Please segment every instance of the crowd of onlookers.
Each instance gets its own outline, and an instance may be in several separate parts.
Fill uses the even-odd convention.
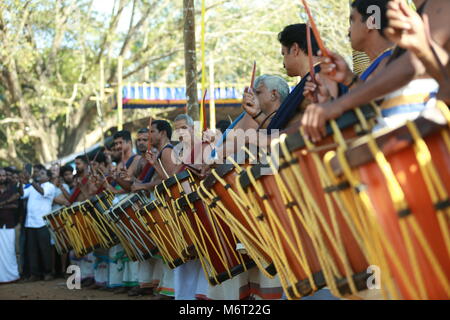
[[[0,282],[11,282],[21,279],[25,281],[36,280],[36,276],[40,274],[40,279],[51,280],[56,276],[63,277],[68,263],[66,255],[60,256],[56,250],[47,228],[41,219],[43,211],[49,213],[61,206],[67,204],[67,200],[60,196],[65,188],[70,193],[74,186],[73,168],[69,165],[61,167],[53,165],[49,171],[41,164],[37,164],[22,171],[14,167],[0,168],[0,227],[2,235],[2,241],[0,249],[0,269],[4,273],[0,277]]]
[[[14,166],[0,168],[0,283],[7,283],[17,281],[25,282],[41,280],[51,280],[57,277],[68,277],[66,271],[71,262],[77,264],[76,257],[68,253],[60,255],[56,249],[54,241],[42,217],[64,206],[69,206],[73,203],[70,199],[74,192],[82,183],[79,175],[92,161],[104,163],[108,167],[114,167],[121,155],[114,145],[106,145],[100,152],[96,151],[89,155],[85,154],[76,157],[73,166],[53,163],[48,170],[43,164],[27,165],[21,170]],[[217,123],[219,129],[223,131],[229,125],[229,121],[222,120]],[[139,149],[135,146],[138,153]]]

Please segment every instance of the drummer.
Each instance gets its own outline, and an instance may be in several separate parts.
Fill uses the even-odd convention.
[[[91,194],[89,180],[89,158],[85,155],[80,155],[75,158],[75,164],[76,174],[74,177],[74,188],[68,200],[70,204],[74,204],[76,202],[81,202],[90,198]],[[80,267],[81,275],[81,286],[83,287],[92,285],[94,282],[94,258],[92,253],[82,257],[77,257],[72,249],[69,253],[69,257],[71,265],[77,265]],[[61,190],[66,198],[70,195],[62,189]]]
[[[116,132],[113,136],[113,139],[116,153],[115,157],[120,158],[115,169],[112,174],[113,176],[116,196],[113,202],[114,205],[127,196],[130,191],[134,180],[137,176],[137,167],[141,157],[133,153],[133,144],[130,131],[125,130]],[[131,289],[139,286],[138,279],[138,263],[129,259],[126,255],[121,243],[109,249],[109,259],[113,262],[109,264],[110,280],[109,286],[115,287],[114,294],[128,293]]]
[[[162,272],[161,259],[152,257],[144,261],[138,261],[138,277],[139,287],[134,288],[128,292],[128,296],[151,295],[155,292],[162,277]],[[152,164],[145,157],[149,147],[149,129],[147,128],[140,128],[137,133],[136,146],[141,156],[136,172],[138,176],[131,187],[132,192],[136,192],[140,190],[151,190],[154,185],[151,181],[155,171]],[[158,133],[152,143],[158,142],[158,146],[156,149],[152,144],[150,147],[154,153],[159,153],[160,143],[162,143],[161,150],[164,146],[167,148],[172,146],[169,143],[171,135],[171,128],[169,122],[159,122],[157,120],[153,122],[155,129],[152,133]],[[165,135],[168,139],[160,139],[161,135]]]
[[[289,94],[289,86],[285,80],[278,76],[264,74],[256,78],[254,84],[254,97],[258,102],[258,104],[261,108],[261,112],[268,115],[266,122],[270,121],[286,98]],[[223,135],[217,139],[217,142],[213,141],[210,137],[213,133],[205,132],[206,141],[216,142],[211,154],[211,159],[218,159],[219,155],[223,159],[232,154],[238,151],[239,147],[237,148],[232,143],[234,139],[234,136],[239,135],[238,130],[256,130],[261,126],[250,114],[254,114],[253,103],[247,104],[247,100],[244,95],[243,106],[244,112],[235,119],[227,129]],[[249,108],[249,112],[245,111]]]
[[[148,136],[151,141],[151,150],[145,152],[145,158],[148,163],[148,169],[145,175],[141,173],[139,179],[136,180],[131,187],[132,191],[146,190],[152,192],[157,185],[174,173],[176,169],[176,165],[172,160],[171,151],[173,146],[170,142],[172,135],[172,128],[169,122],[164,120],[156,120],[152,122],[152,126]],[[163,263],[161,257],[155,257],[139,263],[139,278],[140,288],[128,293],[132,296],[142,294],[150,293],[153,287],[153,293],[158,294],[154,299],[173,299],[174,295],[173,270]],[[140,132],[145,131],[141,129]]]
[[[233,299],[239,299],[239,288],[246,283],[247,277],[240,275],[221,284],[214,287],[210,286],[206,278],[199,259],[189,260],[180,266],[173,270],[174,276],[175,299],[180,300],[194,300],[198,298]],[[178,173],[184,170],[189,169],[201,178],[205,175],[201,171],[205,164],[203,161],[203,155],[208,145],[195,135],[193,118],[186,114],[180,114],[174,120],[175,131],[181,142],[175,148],[173,154],[173,160],[176,160],[177,164],[172,174]]]
[[[80,155],[75,158],[75,165],[76,173],[74,178],[74,182],[75,188],[69,199],[69,203],[79,202],[83,201],[89,198],[89,193],[87,183],[88,183],[89,171],[88,172],[89,164],[89,159],[84,155]],[[66,193],[63,194],[66,196]]]
[[[391,56],[393,51],[394,44],[384,36],[384,31],[387,26],[387,20],[386,13],[388,0],[355,0],[352,4],[350,19],[349,37],[353,51],[364,52],[369,58],[369,64],[358,78],[349,68],[345,74],[337,74],[332,76],[328,74],[328,64],[324,64],[316,78],[317,84],[311,82],[310,76],[305,86],[304,95],[312,102],[312,95],[315,91],[319,92],[318,96],[319,102],[325,102],[331,99],[337,98],[336,91],[337,83],[342,82],[347,88],[352,88],[357,86],[359,82],[363,82],[369,79],[375,75],[384,67]],[[377,6],[380,10],[380,28],[374,28],[375,22],[375,17],[369,13],[370,6]],[[342,80],[344,75],[345,80]]]
[[[140,174],[139,179],[135,180],[131,187],[132,192],[136,192],[140,190],[144,190],[153,191],[154,187],[159,184],[170,175],[169,172],[176,172],[176,165],[172,159],[172,152],[173,146],[170,142],[172,135],[172,128],[169,122],[162,120],[156,120],[152,122],[152,128],[150,133],[152,148],[151,152],[146,152],[145,155],[146,162],[150,165],[145,175]],[[142,167],[142,163],[140,163],[140,167]]]
[[[237,279],[227,280],[228,294],[225,296],[219,294],[220,290],[215,289],[206,283],[206,279],[202,279],[205,285],[208,289],[208,293],[201,295],[197,295],[198,298],[221,299],[221,298],[234,299],[243,299],[252,296],[258,299],[279,299],[282,295],[282,288],[278,278],[270,279],[256,268],[254,268],[240,275]],[[280,77],[271,75],[262,75],[255,79],[255,96],[264,113],[269,114],[274,114],[289,94],[289,87],[286,81]],[[245,111],[227,128],[236,130],[240,129],[244,130],[253,129],[257,129],[260,125]],[[225,133],[216,145],[214,152],[211,156],[222,155],[221,142],[225,140],[224,145],[230,143],[233,136]],[[234,152],[235,148],[228,148],[224,155],[225,157]],[[233,287],[233,282],[237,284]],[[242,103],[245,104],[245,98]]]
[[[283,57],[283,65],[289,77],[296,77],[300,76],[301,80],[285,99],[277,111],[274,115],[266,114],[262,109],[258,101],[255,97],[255,94],[252,89],[244,94],[243,106],[262,129],[284,129],[299,122],[302,114],[309,101],[306,100],[303,93],[309,71],[309,63],[307,45],[307,24],[294,24],[285,27],[278,35],[278,40],[281,45],[281,53]],[[311,34],[311,41],[313,54],[312,58],[314,66],[316,72],[319,72],[320,57],[316,55],[319,49],[317,42],[313,34]]]
[[[444,47],[433,41],[433,48],[441,59],[441,64],[446,65],[444,61],[448,61],[444,70],[439,64],[432,51],[430,46],[422,44],[427,43],[427,31],[430,27],[428,19],[426,21],[422,20],[416,12],[402,3],[394,0],[388,7],[389,9],[387,14],[390,19],[386,34],[388,38],[394,42],[400,47],[408,50],[413,53],[416,58],[420,60],[429,75],[433,77],[439,84],[439,90],[437,98],[443,101],[450,106],[450,45]],[[450,16],[450,7],[446,6],[447,16]]]
[[[149,146],[149,128],[140,128],[137,133],[136,146],[138,151],[141,156],[141,158],[138,164],[136,172],[138,173],[138,180],[143,181],[145,177],[149,172],[152,167],[150,163],[146,160],[145,155]],[[157,152],[157,150],[152,146],[150,145],[151,151]]]
[[[110,185],[106,176],[109,176],[108,167],[108,160],[101,148],[95,153],[90,155],[90,165],[92,169],[92,173],[88,182],[91,184],[90,190],[92,190],[91,196],[102,193],[106,189],[107,189],[113,192],[114,188]],[[109,253],[109,249],[101,248],[93,250],[94,268],[94,283],[86,288],[91,289],[102,289],[106,288],[109,270],[109,261],[108,257]]]

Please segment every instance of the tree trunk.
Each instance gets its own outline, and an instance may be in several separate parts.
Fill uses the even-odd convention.
[[[185,68],[186,91],[187,97],[187,106],[188,114],[195,120],[199,120],[199,111],[197,89],[197,79],[196,52],[195,29],[195,19],[194,0],[183,0],[184,16],[184,46]]]

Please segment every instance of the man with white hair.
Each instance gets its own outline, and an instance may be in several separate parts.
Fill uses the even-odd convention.
[[[278,76],[264,74],[256,78],[253,89],[246,88],[242,105],[244,110],[232,123],[227,129],[233,132],[240,129],[244,130],[264,128],[269,121],[273,118],[282,103],[290,93],[290,88],[286,81],[282,78]],[[224,151],[225,147],[224,143],[228,140],[231,143],[233,135],[228,136],[230,131],[226,131],[217,142],[211,156],[217,159],[219,154],[225,158],[233,153],[238,151],[236,147],[228,148]],[[256,100],[260,103],[256,107],[253,102]]]
[[[282,296],[282,288],[278,278],[269,279],[261,272],[257,268],[253,268],[227,281],[220,285],[214,286],[209,285],[204,275],[199,275],[199,284],[197,298],[203,299],[234,300],[245,299],[251,296],[257,299],[280,299]],[[243,106],[244,112],[227,128],[231,130],[239,130],[258,129],[264,127],[265,123],[270,122],[280,106],[289,94],[290,89],[286,81],[279,76],[267,75],[262,75],[255,79],[254,89],[251,92],[262,112],[253,113],[250,106],[247,105],[246,94],[244,95]],[[232,145],[232,141],[236,134],[230,134],[230,131],[225,131],[220,140],[216,143],[215,150],[213,150],[212,157],[219,155],[225,158],[232,153],[240,150]],[[226,146],[226,152],[220,149],[225,149]],[[246,93],[251,90],[246,89]]]

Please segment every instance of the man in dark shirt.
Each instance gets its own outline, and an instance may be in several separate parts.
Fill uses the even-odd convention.
[[[0,169],[0,283],[6,283],[18,280],[19,278],[19,274],[16,255],[15,244],[15,238],[16,212],[18,205],[19,194],[12,184],[8,183],[5,169]]]

